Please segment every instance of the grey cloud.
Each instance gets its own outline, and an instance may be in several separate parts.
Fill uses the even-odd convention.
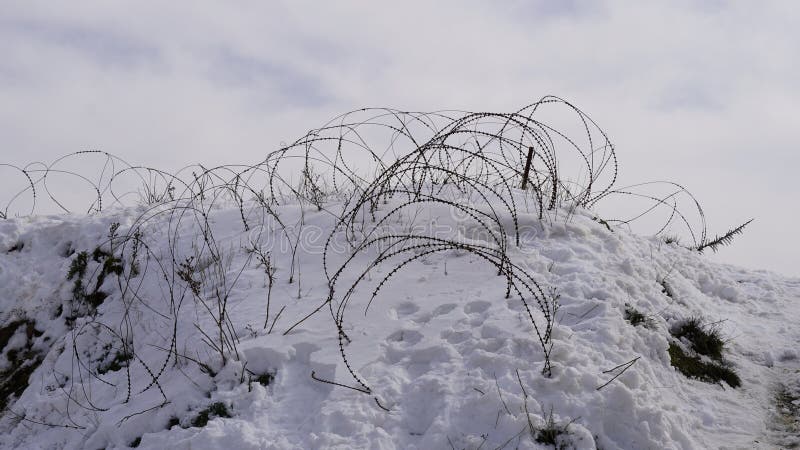
[[[494,4],[500,9],[507,9],[517,20],[546,19],[560,18],[579,19],[597,17],[601,15],[606,9],[602,1],[582,0],[566,0],[560,1],[538,0],[523,0],[512,2],[504,2],[500,4]]]
[[[718,93],[715,87],[706,85],[702,83],[689,81],[685,82],[672,83],[661,91],[653,103],[654,108],[661,111],[672,112],[684,110],[698,110],[706,112],[719,112],[726,107],[724,100]]]
[[[156,47],[117,32],[100,28],[54,22],[19,19],[15,20],[0,20],[0,35],[21,40],[34,40],[50,45],[74,51],[86,57],[96,64],[107,66],[114,66],[129,68],[143,64],[156,62],[159,58],[159,52]]]
[[[226,48],[212,52],[209,61],[209,75],[212,81],[231,87],[251,90],[255,93],[267,91],[272,94],[273,99],[278,99],[280,102],[294,106],[304,106],[308,107],[325,105],[333,100],[333,96],[325,91],[323,81],[291,67],[287,62],[280,63],[264,58],[251,57],[232,49]]]

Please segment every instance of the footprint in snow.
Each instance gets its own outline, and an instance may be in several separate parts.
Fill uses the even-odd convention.
[[[393,343],[400,343],[407,346],[412,346],[418,343],[422,340],[423,336],[422,334],[416,331],[412,330],[406,330],[402,329],[395,332],[388,336],[386,340]]]
[[[402,406],[405,423],[410,435],[415,436],[421,436],[425,434],[431,426],[437,417],[444,409],[444,398],[450,389],[438,378],[430,377],[424,377],[407,386],[409,387],[404,393],[404,401]]]
[[[491,305],[491,303],[486,301],[482,301],[478,300],[479,301],[474,301],[469,303],[465,306],[464,311],[468,314],[479,313],[477,314],[483,313],[487,311]]]
[[[450,303],[446,303],[448,304],[443,304],[439,306],[434,309],[433,314],[435,316],[440,316],[448,314],[454,310],[457,306],[456,304]]]
[[[412,302],[404,302],[397,306],[393,310],[397,318],[404,318],[414,314],[419,310],[419,306]]]
[[[418,315],[411,319],[415,322],[422,325],[429,323],[432,319],[446,315],[455,309],[458,306],[455,304],[444,304],[435,308],[433,311],[429,311]]]

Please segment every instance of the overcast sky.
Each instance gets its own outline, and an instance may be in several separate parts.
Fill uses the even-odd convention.
[[[513,111],[547,94],[559,95],[583,109],[606,131],[618,150],[622,184],[665,178],[683,184],[703,203],[712,236],[755,216],[756,222],[715,258],[734,264],[800,275],[798,180],[800,153],[796,139],[800,122],[800,2],[738,1],[482,1],[322,1],[160,2],[37,2],[3,1],[0,21],[0,162],[22,164],[36,160],[48,161],[75,150],[102,149],[135,163],[170,169],[190,163],[219,164],[257,161],[282,142],[290,142],[339,113],[371,105],[418,111],[446,109]]]

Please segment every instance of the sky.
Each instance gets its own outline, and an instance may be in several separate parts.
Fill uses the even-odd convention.
[[[420,111],[449,109],[512,112],[550,93],[566,99],[590,115],[614,142],[620,163],[620,184],[667,179],[684,185],[702,202],[711,235],[720,234],[750,218],[756,218],[743,235],[712,257],[723,262],[800,276],[798,185],[793,181],[800,162],[796,137],[800,114],[800,3],[790,1],[522,1],[363,1],[117,2],[91,1],[60,3],[10,0],[0,8],[0,163],[23,165],[32,161],[48,161],[77,150],[101,149],[132,163],[171,169],[198,162],[208,165],[252,162],[341,113],[363,107],[384,107]]]

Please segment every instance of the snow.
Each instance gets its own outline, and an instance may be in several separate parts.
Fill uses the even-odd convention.
[[[55,312],[69,303],[73,283],[65,278],[76,251],[107,248],[110,224],[120,223],[120,235],[141,224],[149,252],[138,260],[142,268],[181,260],[198,252],[202,227],[190,219],[177,224],[174,210],[164,207],[119,209],[91,216],[59,215],[7,219],[0,222],[0,250],[24,243],[21,251],[0,251],[0,324],[28,317],[44,332],[32,345],[45,353],[27,388],[0,419],[0,443],[7,448],[125,448],[140,437],[138,448],[212,449],[365,448],[381,449],[478,448],[552,448],[535,441],[529,429],[543,427],[551,413],[555,424],[569,424],[562,440],[575,449],[634,449],[775,448],[797,442],[796,428],[776,426],[776,385],[796,390],[800,376],[796,344],[800,339],[800,279],[717,264],[694,251],[598,223],[589,210],[555,211],[549,220],[537,220],[534,210],[520,214],[520,243],[508,247],[509,257],[560,303],[552,333],[551,375],[543,374],[544,354],[520,297],[505,296],[506,282],[494,266],[466,251],[450,250],[421,256],[391,276],[367,309],[374,288],[395,266],[386,263],[372,267],[350,297],[344,326],[347,363],[371,391],[364,394],[340,355],[338,331],[326,306],[285,335],[284,331],[325,302],[329,291],[320,251],[335,222],[335,200],[322,210],[297,204],[277,207],[282,222],[306,227],[294,281],[288,282],[292,256],[281,235],[265,225],[244,230],[237,206],[210,208],[207,218],[222,255],[222,274],[206,259],[208,283],[201,295],[212,295],[214,286],[226,290],[230,320],[238,339],[238,358],[230,356],[224,366],[194,325],[213,333],[214,320],[181,282],[166,280],[158,270],[144,270],[124,283],[110,275],[101,288],[110,293],[94,315],[79,316],[71,328]],[[725,355],[743,379],[740,389],[686,378],[669,365],[669,329],[677,320],[695,316],[718,323],[729,348]],[[491,238],[462,226],[466,220],[433,203],[392,219],[392,230],[421,225],[425,230],[488,245]],[[272,334],[264,329],[267,283],[263,270],[245,249],[254,241],[270,246],[277,274],[271,297],[271,321],[283,306]],[[98,375],[95,368],[113,358],[108,349],[119,349],[122,335],[135,347],[136,359],[127,366]],[[371,249],[356,255],[356,265],[342,273],[335,303],[379,250]],[[232,418],[212,418],[205,427],[190,426],[197,413],[215,401],[225,403]],[[654,327],[634,327],[623,318],[627,303],[652,318]],[[247,379],[249,373],[276,375],[268,386]],[[345,259],[346,253],[335,253],[327,262],[330,275]],[[166,357],[173,325],[177,331],[174,347],[181,356]],[[26,345],[21,330],[9,340],[8,349]],[[211,366],[215,373],[205,373],[193,359]],[[392,200],[380,210],[389,212],[401,200]],[[543,314],[534,307],[533,318],[542,326]],[[98,270],[100,263],[91,261],[86,273]],[[670,286],[672,297],[662,292],[662,280]],[[639,358],[621,374],[618,366]]]

